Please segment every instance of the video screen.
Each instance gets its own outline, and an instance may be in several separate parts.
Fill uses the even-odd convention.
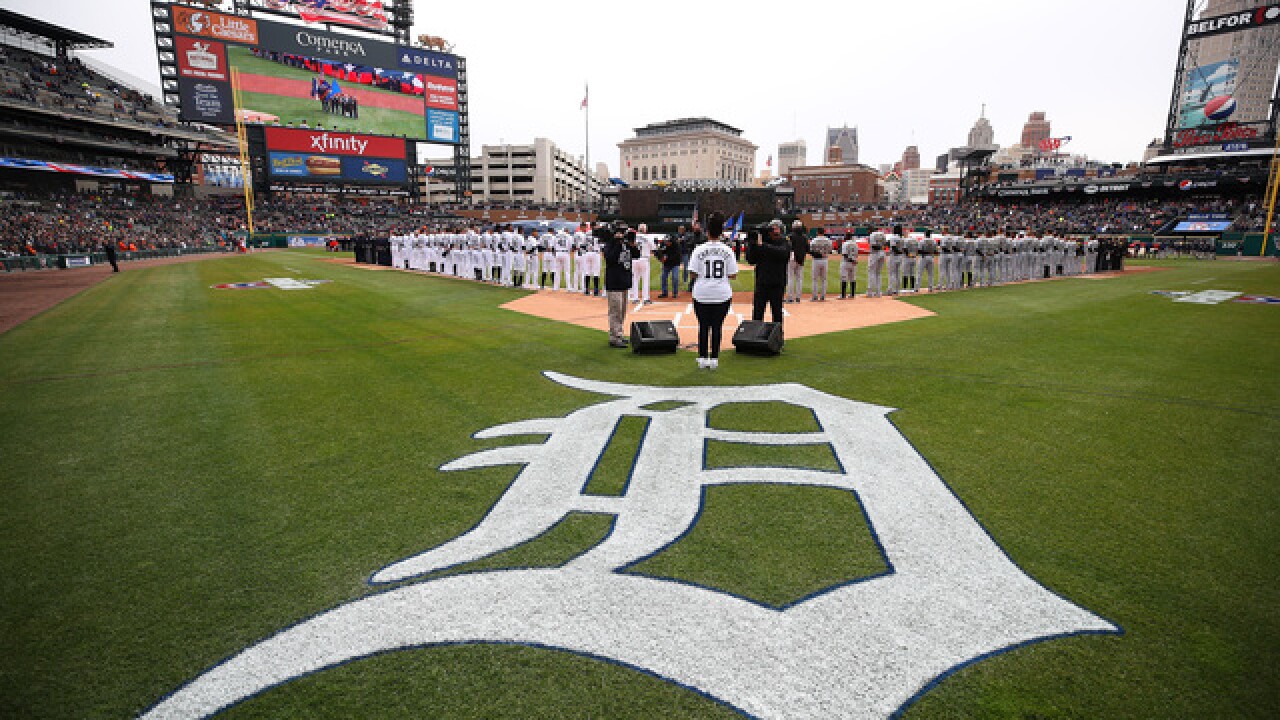
[[[230,67],[239,71],[240,105],[236,110],[245,121],[285,127],[336,130],[426,140],[425,103],[426,81],[420,74],[308,57],[257,48],[229,45],[227,52]]]

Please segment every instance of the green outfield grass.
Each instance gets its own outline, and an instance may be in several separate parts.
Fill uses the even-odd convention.
[[[1280,296],[1280,264],[1159,260],[1160,270],[1110,279],[1068,279],[910,298],[937,317],[791,341],[776,359],[724,354],[718,372],[698,371],[691,354],[641,357],[607,347],[604,333],[500,309],[522,291],[399,272],[376,272],[323,262],[323,252],[281,251],[152,268],[130,268],[0,337],[0,718],[130,718],[222,659],[310,615],[373,592],[367,577],[386,565],[458,536],[482,518],[518,472],[513,466],[444,473],[440,465],[479,449],[532,439],[474,440],[479,430],[516,420],[564,415],[601,399],[545,380],[546,369],[597,380],[680,386],[798,382],[846,398],[898,409],[890,417],[1016,563],[1046,587],[1123,627],[1125,634],[1066,638],[1017,649],[959,670],[907,709],[906,718],[1272,718],[1280,704],[1280,489],[1276,482],[1280,456],[1280,307],[1178,304],[1151,291],[1216,289]],[[517,646],[476,645],[406,651],[356,662],[291,682],[223,713],[224,718],[730,718],[735,710],[641,672],[567,653]],[[774,486],[724,486],[709,491],[700,521],[683,540],[633,570],[712,586],[778,606],[885,567],[850,493]],[[601,516],[574,515],[537,540],[452,572],[558,564],[589,548],[609,531]],[[715,428],[810,431],[813,417],[779,408],[766,419],[745,402],[715,412]],[[623,424],[592,479],[594,493],[620,493],[642,427]],[[215,290],[209,286],[270,277],[332,280],[309,291]],[[716,442],[707,461],[718,468],[762,462],[757,449]],[[830,467],[824,447],[801,445],[768,464]]]

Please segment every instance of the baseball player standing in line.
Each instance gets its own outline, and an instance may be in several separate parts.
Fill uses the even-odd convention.
[[[804,263],[809,251],[808,236],[801,221],[796,219],[792,224],[789,240],[792,256],[791,261],[788,266],[787,285],[785,303],[799,303],[803,287]]]
[[[919,257],[920,253],[920,241],[917,237],[909,235],[903,239],[904,256],[901,269],[904,292],[918,292]]]
[[[601,264],[600,243],[593,233],[588,223],[583,223],[582,228],[586,238],[583,257],[584,265],[584,294],[592,294],[597,297],[601,296]]]
[[[541,248],[542,242],[537,229],[532,229],[525,241],[526,261],[526,287],[533,289],[540,289],[545,286],[546,272],[541,263]],[[537,278],[537,285],[533,284]]]
[[[937,255],[937,242],[932,236],[932,230],[926,230],[924,237],[920,242],[920,254],[918,275],[922,288],[934,292],[939,291],[935,260]]]
[[[888,281],[887,293],[891,296],[897,296],[901,288],[901,279],[900,272],[903,259],[903,253],[901,231],[901,226],[895,226],[887,239],[888,255],[886,266]]]
[[[551,244],[554,251],[554,259],[551,288],[553,291],[568,290],[570,283],[570,255],[572,240],[569,234],[562,228],[551,237]]]
[[[840,247],[841,261],[840,268],[841,290],[840,299],[854,298],[856,294],[856,279],[858,256],[859,251],[857,242],[853,234],[849,234]],[[846,284],[848,288],[848,293],[846,296]]]
[[[653,250],[652,240],[646,236],[647,226],[643,223],[637,226],[635,246],[639,251],[638,255],[634,255],[632,266],[633,280],[627,299],[632,302],[641,302],[645,304],[651,304],[650,293],[650,260]]]
[[[572,235],[572,251],[573,269],[571,290],[576,293],[583,293],[585,280],[585,251],[587,243],[587,234],[581,223]]]
[[[868,285],[866,293],[868,297],[880,297],[882,293],[882,276],[886,259],[886,240],[884,232],[876,231],[871,233],[869,241],[868,280]]]
[[[833,242],[823,234],[819,234],[809,243],[809,253],[813,260],[811,272],[811,301],[825,301],[827,282],[828,258],[833,252]]]

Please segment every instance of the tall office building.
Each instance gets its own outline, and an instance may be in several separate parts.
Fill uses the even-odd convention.
[[[841,163],[849,165],[858,164],[858,128],[849,128],[846,123],[842,128],[828,128],[824,151],[829,153],[828,149],[834,146],[840,148]]]
[[[901,162],[901,170],[906,171],[920,169],[920,154],[917,146],[913,145],[907,147],[903,154]]]
[[[807,148],[804,140],[795,140],[797,141],[780,143],[778,147],[778,160],[777,175],[784,178],[793,168],[807,165]]]
[[[1034,151],[1038,149],[1040,141],[1051,137],[1051,124],[1046,118],[1046,112],[1037,111],[1031,113],[1028,120],[1024,125],[1020,142],[1020,146]]]
[[[971,129],[968,135],[967,147],[977,149],[994,149],[996,146],[994,140],[994,130],[989,120],[985,118],[985,105],[983,113]]]

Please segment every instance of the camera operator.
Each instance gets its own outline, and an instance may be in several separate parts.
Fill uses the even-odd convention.
[[[611,226],[600,226],[593,233],[602,245],[605,274],[605,286],[608,309],[609,333],[609,346],[623,349],[629,345],[623,331],[627,304],[627,294],[632,284],[632,268],[633,252],[638,252],[636,245],[636,233],[619,220]]]
[[[755,279],[752,320],[762,321],[766,304],[771,308],[772,321],[781,325],[783,320],[782,301],[786,287],[788,266],[792,256],[790,245],[784,235],[782,222],[775,219],[765,226],[754,231],[751,241],[747,247],[747,259],[754,267]]]

